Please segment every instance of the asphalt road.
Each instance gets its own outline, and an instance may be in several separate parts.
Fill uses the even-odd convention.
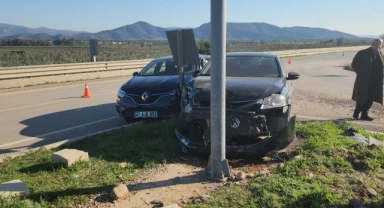
[[[117,90],[125,80],[123,79],[89,83],[89,88],[93,98],[81,98],[84,92],[84,84],[80,84],[13,92],[4,93],[0,94],[0,98],[3,102],[0,103],[0,154],[23,150],[53,143],[59,141],[79,137],[112,128],[118,126],[127,125],[125,121],[117,117],[114,107],[114,103],[116,98]]]
[[[356,73],[350,69],[350,65],[356,52],[346,52],[344,56],[340,53],[333,53],[320,55],[306,56],[292,58],[292,64],[288,64],[284,62],[287,71],[296,71],[301,73],[301,77],[297,80],[292,81],[294,89],[292,113],[297,115],[299,120],[348,120],[352,123],[361,126],[367,130],[384,132],[384,108],[379,104],[375,103],[368,114],[376,119],[372,121],[351,120],[355,106],[355,102],[351,100]]]
[[[284,63],[288,71],[298,71],[302,75],[300,79],[292,82],[296,88],[316,92],[324,93],[342,98],[350,98],[353,88],[354,81],[356,76],[355,72],[346,69],[346,66],[350,65],[356,52],[351,52],[349,53],[345,53],[343,57],[342,54],[335,53],[320,55],[297,57],[292,58],[292,64]]]
[[[67,139],[75,138],[127,124],[124,120],[116,116],[114,105],[117,90],[126,79],[116,79],[112,80],[92,82],[88,85],[93,98],[80,98],[84,91],[84,84],[73,84],[62,86],[43,86],[38,89],[0,93],[0,148],[0,156],[5,154],[42,146]],[[298,120],[345,119],[351,117],[354,103],[350,99],[355,77],[355,73],[344,68],[346,65],[350,64],[356,52],[349,52],[344,55],[337,53],[298,57],[292,57],[292,64],[288,64],[288,59],[283,59],[287,71],[296,71],[302,74],[301,78],[292,82],[294,87],[294,102],[293,113],[298,115]],[[377,131],[384,131],[383,111],[382,106],[375,105],[373,113],[379,118],[371,122],[355,122]]]

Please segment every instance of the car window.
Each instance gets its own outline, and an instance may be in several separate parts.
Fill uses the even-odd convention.
[[[153,75],[155,71],[155,69],[158,64],[159,63],[153,62],[150,63],[146,66],[144,68],[140,74],[140,75],[144,76]]]
[[[243,57],[237,56],[231,57],[226,57],[226,76],[233,77],[280,77],[281,73],[276,60],[274,57],[265,57],[247,56]],[[201,72],[201,76],[209,76],[211,69],[211,62],[208,62]]]
[[[166,63],[164,60],[164,63],[163,61],[159,70],[160,74],[162,72],[165,72],[166,67]]]
[[[163,76],[178,75],[178,70],[173,60],[171,59],[172,60],[154,61],[150,63],[146,66],[143,69],[140,74],[140,76]]]

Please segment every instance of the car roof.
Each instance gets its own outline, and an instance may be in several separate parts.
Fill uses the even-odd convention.
[[[153,59],[153,61],[161,61],[172,60],[173,58],[173,56],[163,56],[165,57],[161,57]],[[208,56],[204,54],[198,54],[199,58],[203,58]]]
[[[226,57],[250,57],[254,56],[261,57],[273,57],[277,58],[278,56],[277,54],[269,52],[228,52],[227,54],[226,52]],[[208,54],[207,58],[211,59],[211,56],[209,55]]]
[[[241,57],[248,56],[269,57],[277,57],[277,54],[272,53],[268,52],[228,52],[230,53],[226,53],[227,58],[229,56],[234,57],[238,57],[243,56]]]

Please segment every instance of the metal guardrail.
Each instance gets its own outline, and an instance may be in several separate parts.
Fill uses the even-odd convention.
[[[49,76],[76,74],[84,73],[101,72],[115,71],[122,70],[135,70],[140,69],[150,62],[153,59],[145,59],[141,60],[118,61],[102,62],[98,62],[66,64],[44,65],[29,66],[13,67],[0,68],[0,81],[4,80],[40,77]]]
[[[126,72],[129,71],[136,71],[142,68],[153,59],[143,59],[141,60],[113,61],[101,62],[93,62],[81,63],[65,64],[43,65],[28,66],[12,67],[8,67],[0,68],[0,80],[8,80],[28,78],[32,78],[54,76],[65,75],[100,72],[107,72],[123,70]],[[288,50],[284,51],[270,51],[277,54],[282,58],[287,57],[291,57],[301,55],[308,55],[325,53],[360,50],[369,46],[355,46],[353,47],[323,48],[309,49]]]

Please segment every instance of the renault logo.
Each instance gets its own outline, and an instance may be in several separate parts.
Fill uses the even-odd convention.
[[[148,93],[146,92],[144,92],[141,97],[143,101],[146,101],[148,97]]]
[[[230,126],[233,128],[238,128],[240,125],[240,120],[239,119],[235,117],[231,117],[229,120]]]

